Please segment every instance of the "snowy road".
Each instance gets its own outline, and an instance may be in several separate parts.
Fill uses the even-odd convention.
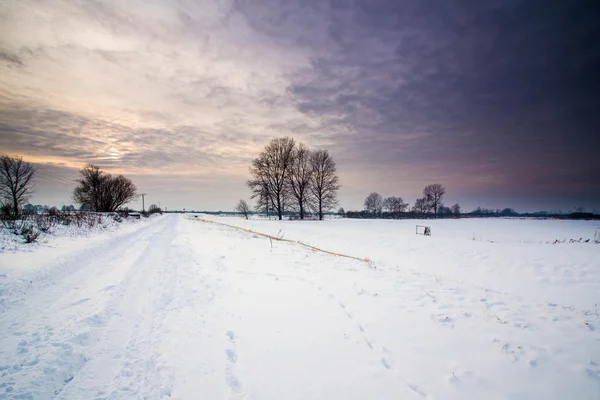
[[[597,316],[581,317],[581,310],[524,300],[520,297],[412,271],[381,267],[371,269],[366,263],[315,252],[288,243],[274,242],[250,233],[169,214],[66,254],[45,248],[43,266],[8,280],[0,289],[0,398],[69,399],[280,399],[567,398],[596,398],[600,391],[600,326]],[[15,259],[1,255],[0,264]]]

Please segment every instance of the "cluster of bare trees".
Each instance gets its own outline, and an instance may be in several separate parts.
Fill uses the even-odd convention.
[[[439,184],[427,185],[423,190],[423,197],[416,199],[414,205],[410,211],[411,216],[418,216],[422,217],[432,215],[436,218],[439,216],[445,216],[450,215],[459,216],[461,212],[460,206],[456,204],[451,207],[446,207],[442,201],[445,194],[445,188]],[[393,196],[385,198],[377,192],[371,192],[364,201],[364,211],[366,215],[359,213],[346,213],[350,216],[363,217],[367,215],[373,217],[382,217],[384,212],[387,211],[388,215],[394,218],[397,218],[408,213],[409,204],[404,202],[402,198]]]
[[[56,207],[50,208],[46,206],[34,206],[27,203],[31,196],[34,184],[33,180],[37,171],[36,167],[19,156],[2,155],[0,157],[0,220],[5,228],[11,232],[22,237],[25,243],[32,243],[36,241],[58,224],[67,225],[74,223],[79,226],[85,222],[91,229],[99,217],[93,215],[77,214],[70,214],[69,211],[76,210],[74,206],[63,206],[62,214]],[[75,201],[85,207],[95,211],[115,211],[136,197],[136,187],[131,181],[121,175],[113,177],[94,165],[86,165],[80,172],[80,178],[73,193],[73,197]]]
[[[425,215],[432,213],[436,219],[440,215],[454,214],[459,215],[460,213],[460,207],[457,203],[451,208],[445,207],[442,201],[446,191],[444,187],[440,184],[433,184],[426,186],[423,190],[423,197],[416,200],[413,209],[413,211],[418,214]]]
[[[378,193],[372,192],[367,197],[364,202],[364,207],[366,211],[376,216],[381,216],[382,212],[385,210],[395,215],[406,211],[408,204],[404,202],[402,198],[393,196],[385,198]]]
[[[94,165],[89,164],[79,171],[80,176],[76,181],[77,185],[73,192],[73,198],[76,203],[89,207],[92,211],[101,212],[112,212],[116,211],[137,197],[137,187],[131,180],[121,175],[113,176]]]
[[[79,171],[80,177],[76,181],[77,185],[73,192],[73,198],[75,202],[81,205],[83,209],[100,212],[114,212],[137,197],[137,189],[131,180],[122,175],[114,176],[89,163]],[[18,219],[24,211],[24,207],[28,206],[27,212],[36,211],[35,207],[27,204],[32,193],[34,176],[37,170],[31,163],[24,161],[22,157],[2,154],[0,158],[0,205],[3,218]]]
[[[253,161],[250,169],[251,179],[246,182],[252,193],[251,198],[256,200],[256,210],[261,212],[276,213],[280,221],[286,211],[293,211],[298,213],[300,219],[304,219],[308,213],[314,212],[318,214],[320,221],[325,213],[337,205],[337,193],[340,187],[335,162],[327,150],[311,150],[302,143],[297,143],[290,137],[273,139]],[[247,216],[249,210],[247,204],[239,202],[236,209]]]

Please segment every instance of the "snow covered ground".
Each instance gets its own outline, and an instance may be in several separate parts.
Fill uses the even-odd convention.
[[[54,238],[30,251],[21,250],[0,252],[0,398],[69,399],[366,399],[532,399],[600,399],[600,245],[588,243],[547,244],[557,239],[593,238],[600,225],[596,222],[509,220],[458,220],[426,221],[432,228],[432,237],[414,235],[416,221],[333,220],[329,221],[273,221],[182,215],[165,215],[85,238]],[[364,259],[370,262],[318,252],[292,242],[271,241],[261,235],[205,221],[200,219],[233,225]]]

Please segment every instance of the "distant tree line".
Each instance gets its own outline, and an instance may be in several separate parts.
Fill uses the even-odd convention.
[[[22,209],[23,214],[27,214],[28,215],[38,213],[42,213],[55,212],[59,211],[59,208],[55,206],[42,205],[38,205],[26,204]],[[63,205],[60,209],[60,211],[65,212],[73,212],[78,210],[74,205]]]
[[[347,218],[423,218],[431,217],[435,218],[442,217],[459,217],[461,213],[461,208],[459,204],[456,204],[451,207],[446,207],[442,201],[445,194],[445,188],[439,184],[427,185],[423,190],[423,197],[417,199],[412,208],[400,197],[393,196],[384,198],[381,194],[374,192],[370,193],[366,198],[364,202],[364,209],[360,211],[349,211],[344,214]]]
[[[541,211],[520,213],[511,208],[497,209],[491,209],[478,207],[474,210],[463,214],[462,217],[475,217],[479,218],[492,217],[511,217],[534,218],[562,219],[581,220],[600,220],[600,215],[591,212],[577,211],[569,213]]]
[[[303,219],[315,213],[321,221],[324,215],[337,205],[337,193],[340,187],[335,162],[327,150],[311,150],[302,143],[296,143],[292,137],[274,138],[251,163],[250,170],[251,178],[246,182],[252,193],[251,198],[256,201],[255,210],[267,214],[274,213],[280,221],[284,215],[292,213]],[[242,200],[236,205],[236,210],[247,217],[249,210],[247,203]]]
[[[345,211],[342,207],[338,211],[338,215],[350,218],[382,218],[386,219],[413,218],[471,218],[504,217],[541,218],[568,219],[600,220],[600,215],[578,209],[571,213],[549,212],[545,211],[525,213],[520,213],[511,208],[496,209],[477,207],[474,211],[464,212],[458,202],[450,207],[445,206],[442,201],[446,191],[441,184],[433,184],[425,187],[423,191],[423,197],[416,199],[413,207],[409,209],[409,204],[404,202],[402,198],[393,196],[385,198],[377,192],[369,193],[364,202],[364,209],[359,211]]]
[[[520,214],[511,208],[497,209],[492,209],[477,207],[476,209],[465,214],[469,216],[486,217],[490,216],[507,217],[519,216]]]

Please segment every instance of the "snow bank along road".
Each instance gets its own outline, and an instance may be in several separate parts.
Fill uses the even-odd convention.
[[[481,243],[462,246],[446,239],[423,238],[425,257],[415,258],[413,246],[402,251],[383,243],[352,255],[374,259],[375,269],[363,262],[311,251],[290,243],[273,242],[257,235],[179,215],[167,215],[140,224],[135,228],[75,246],[73,252],[60,248],[40,248],[30,252],[0,254],[0,398],[69,399],[421,399],[426,398],[449,399],[600,399],[600,318],[592,300],[600,280],[597,248],[566,245],[560,249],[582,259],[582,270],[570,265],[569,286],[579,281],[576,305],[552,300],[552,290],[525,292],[515,265],[498,265],[492,282],[464,279],[458,272],[462,263],[482,263],[489,269],[495,253],[488,246],[500,245],[503,253],[518,254],[523,245]],[[547,245],[537,245],[537,278],[548,269],[548,285],[560,287],[556,265],[545,265]],[[349,235],[348,226],[329,224],[330,237]],[[445,265],[431,265],[431,254],[444,253]],[[283,225],[292,237],[294,225]],[[534,260],[529,247],[523,257]],[[515,281],[515,292],[508,290],[511,279]],[[363,227],[356,238],[368,236]]]

